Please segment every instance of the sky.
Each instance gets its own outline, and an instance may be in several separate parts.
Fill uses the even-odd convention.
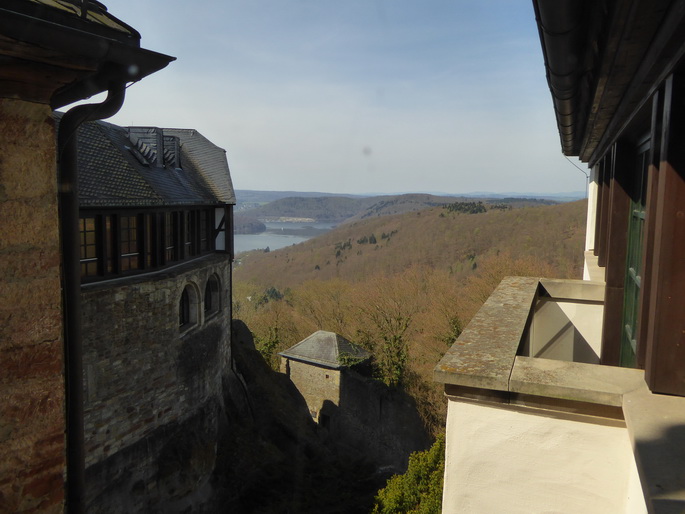
[[[235,189],[311,191],[358,194],[424,192],[456,194],[484,191],[499,193],[515,192],[552,193],[585,190],[585,176],[562,155],[531,0],[144,0],[106,0],[110,12],[142,33],[141,47],[178,58],[166,68],[128,87],[124,108],[109,121],[125,126],[138,125],[196,129],[226,151]]]

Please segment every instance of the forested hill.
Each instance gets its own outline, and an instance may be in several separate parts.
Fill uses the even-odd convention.
[[[280,288],[292,287],[312,279],[326,280],[336,278],[352,282],[368,280],[378,275],[389,275],[417,265],[447,271],[456,276],[467,276],[484,259],[506,252],[514,258],[531,257],[548,264],[558,276],[581,276],[582,252],[584,244],[586,200],[571,203],[511,209],[502,208],[470,213],[444,207],[434,207],[414,212],[366,218],[343,225],[332,231],[303,243],[272,252],[251,252],[240,256],[235,267],[235,280]]]
[[[444,196],[438,196],[427,194],[404,194],[398,195],[363,197],[330,196],[308,197],[295,196],[277,199],[268,203],[239,211],[241,215],[262,220],[271,220],[281,218],[304,218],[313,219],[320,222],[341,223],[346,221],[406,213],[457,202],[469,202],[476,203],[480,201],[487,204],[500,204],[514,207],[551,204],[556,202],[548,200],[514,198],[494,199],[478,199],[462,197]]]

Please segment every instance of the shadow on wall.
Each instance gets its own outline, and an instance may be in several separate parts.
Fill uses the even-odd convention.
[[[217,462],[213,483],[218,493],[209,512],[272,513],[281,512],[314,513],[367,513],[371,510],[376,492],[386,482],[365,459],[345,451],[341,446],[321,436],[320,430],[312,419],[304,399],[294,385],[285,375],[273,371],[255,348],[252,334],[243,322],[234,319],[232,337],[232,368],[224,373],[223,382],[225,413],[225,426],[219,439]]]
[[[165,424],[133,444],[86,469],[86,478],[89,485],[88,492],[99,492],[99,496],[87,498],[89,513],[111,512],[112,505],[116,505],[119,512],[142,512],[147,510],[169,512],[181,512],[206,502],[212,494],[210,479],[215,463],[216,445],[221,407],[214,398],[196,411],[194,415],[182,422]],[[155,462],[154,455],[159,455]]]
[[[336,440],[338,444],[364,455],[379,468],[388,469],[396,473],[403,473],[407,469],[409,453],[427,449],[432,443],[417,409],[415,401],[411,396],[399,389],[389,387],[380,382],[349,369],[344,369],[341,374],[339,406],[329,400],[324,401],[319,414],[319,427],[327,437]]]
[[[638,461],[638,466],[646,471],[646,475],[650,477],[650,482],[642,485],[649,488],[649,497],[651,498],[652,508],[655,512],[685,512],[685,501],[681,493],[685,488],[685,472],[683,472],[683,462],[685,462],[685,425],[680,424],[669,427],[659,439],[635,440],[636,457]]]
[[[597,330],[595,326],[589,328],[577,325],[581,320],[594,319],[601,319],[602,303],[594,302],[563,302],[556,299],[540,298],[535,307],[535,312],[531,325],[520,354],[526,356],[573,362],[579,362],[591,364],[599,364],[598,348],[593,348],[593,342],[596,346],[600,336],[592,332]],[[584,316],[569,317],[569,312],[581,311]]]

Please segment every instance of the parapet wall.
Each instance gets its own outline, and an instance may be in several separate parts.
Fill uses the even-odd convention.
[[[122,512],[176,511],[186,507],[190,501],[201,502],[201,489],[206,486],[214,466],[220,419],[223,411],[222,374],[230,364],[230,262],[226,255],[216,254],[203,257],[163,272],[87,285],[82,288],[84,345],[85,431],[88,512],[109,512],[114,504]],[[196,292],[190,308],[195,310],[191,326],[179,327],[179,304],[183,290],[189,284]],[[205,288],[211,276],[219,280],[219,309],[209,313],[204,310]]]

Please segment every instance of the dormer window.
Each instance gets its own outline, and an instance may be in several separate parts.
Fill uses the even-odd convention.
[[[164,134],[162,129],[155,127],[128,127],[128,135],[132,146],[127,146],[128,150],[143,164],[151,167],[171,169],[181,169],[180,146],[180,141],[178,137]]]

